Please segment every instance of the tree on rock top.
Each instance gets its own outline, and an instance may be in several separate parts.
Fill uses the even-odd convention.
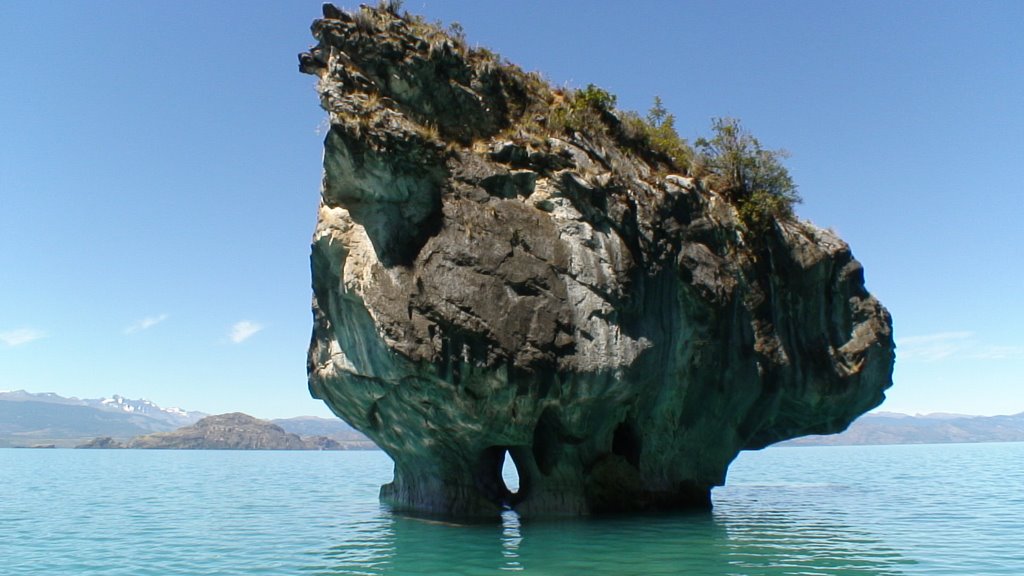
[[[797,188],[781,160],[789,155],[783,150],[770,150],[763,147],[758,139],[745,130],[737,118],[714,118],[712,125],[714,136],[710,139],[700,138],[695,143],[697,149],[696,173],[706,179],[711,186],[737,207],[740,216],[747,228],[756,233],[764,231],[774,219],[789,219],[793,217],[793,205],[801,201]]]

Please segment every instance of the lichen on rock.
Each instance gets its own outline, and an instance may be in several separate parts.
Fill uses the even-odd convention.
[[[319,76],[318,90],[331,124],[325,140],[322,197],[311,255],[314,325],[308,364],[310,391],[342,418],[377,442],[395,461],[395,480],[381,489],[382,498],[400,509],[449,516],[492,516],[508,505],[524,515],[575,514],[710,506],[710,489],[723,483],[728,465],[742,449],[757,449],[795,436],[836,432],[882,401],[891,381],[894,351],[889,313],[865,290],[862,269],[842,239],[807,222],[781,218],[755,237],[741,224],[734,206],[699,178],[671,173],[672,165],[631,141],[612,111],[600,118],[601,130],[551,122],[563,96],[538,78],[415,18],[367,6],[351,14],[328,5],[311,29],[319,44],[299,57],[301,71]],[[520,474],[520,490],[513,495],[500,479],[504,458],[512,457]]]

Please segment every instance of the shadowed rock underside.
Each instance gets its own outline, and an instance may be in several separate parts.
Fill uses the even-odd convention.
[[[889,313],[864,289],[862,268],[839,237],[800,220],[777,221],[755,237],[746,231],[730,203],[699,180],[668,172],[656,153],[637,150],[612,112],[602,118],[606,130],[552,130],[549,115],[565,96],[538,78],[419,21],[368,7],[350,15],[327,4],[312,29],[318,44],[299,58],[302,71],[319,76],[318,90],[331,124],[325,140],[322,197],[311,255],[314,323],[308,363],[310,391],[342,418],[379,444],[395,460],[395,480],[382,488],[381,497],[399,509],[448,516],[489,516],[509,505],[525,516],[706,507],[737,453],[798,436],[843,431],[856,416],[880,404],[891,381],[894,350]],[[502,463],[509,455],[519,470],[520,490],[512,495],[501,480]]]

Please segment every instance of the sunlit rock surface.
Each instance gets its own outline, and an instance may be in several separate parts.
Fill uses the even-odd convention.
[[[398,509],[448,516],[488,516],[509,505],[525,516],[710,507],[710,488],[723,483],[728,465],[739,452],[801,435],[837,432],[882,400],[891,380],[894,351],[889,313],[864,289],[862,268],[839,237],[802,221],[777,222],[756,239],[748,237],[732,206],[697,180],[667,173],[655,155],[631,150],[610,114],[605,132],[550,131],[546,116],[561,97],[540,79],[421,22],[372,8],[349,14],[327,5],[312,29],[318,45],[299,57],[302,71],[319,77],[318,90],[331,124],[325,140],[322,201],[312,247],[314,329],[308,355],[311,393],[383,448],[395,460],[395,478],[380,494]],[[519,469],[521,489],[511,495],[499,476],[507,453]]]

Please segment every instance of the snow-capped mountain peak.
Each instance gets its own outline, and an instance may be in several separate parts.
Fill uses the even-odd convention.
[[[144,415],[149,417],[167,421],[176,425],[185,425],[193,423],[207,415],[203,413],[186,411],[179,408],[162,408],[151,401],[144,399],[132,400],[116,394],[111,397],[94,400],[84,400],[87,404],[100,409],[118,411],[127,413]]]
[[[144,399],[132,400],[116,394],[110,397],[94,399],[80,399],[76,397],[66,398],[54,393],[33,393],[22,390],[17,390],[6,392],[0,392],[0,401],[22,401],[84,406],[110,412],[119,412],[155,420],[163,423],[171,429],[192,424],[209,415],[203,412],[187,411],[177,407],[165,409],[151,401]]]

